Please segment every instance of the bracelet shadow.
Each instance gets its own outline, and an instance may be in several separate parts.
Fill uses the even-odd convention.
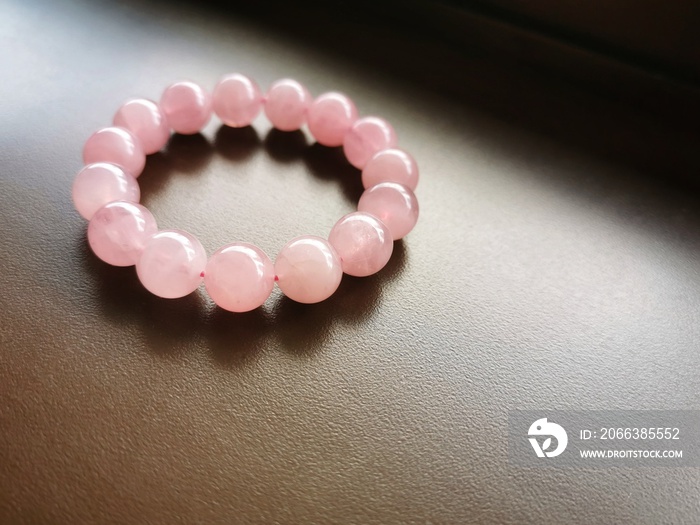
[[[266,350],[277,349],[299,356],[310,356],[328,346],[336,331],[350,325],[360,326],[373,316],[381,304],[383,291],[389,282],[400,276],[407,262],[407,250],[404,241],[395,242],[393,255],[386,267],[377,274],[362,279],[344,275],[340,287],[332,297],[320,304],[306,305],[291,301],[276,288],[263,306],[251,312],[237,314],[220,309],[206,295],[203,288],[183,298],[174,300],[162,299],[151,294],[139,283],[134,267],[120,268],[111,266],[94,257],[83,235],[77,246],[87,274],[93,277],[102,314],[118,326],[136,326],[141,333],[146,346],[156,355],[172,358],[181,358],[193,352],[206,351],[217,365],[233,369],[255,362]],[[214,156],[218,155],[232,162],[244,162],[262,148],[276,162],[283,163],[302,160],[310,173],[321,181],[337,183],[347,201],[357,202],[363,190],[358,171],[347,163],[340,148],[326,148],[315,143],[310,145],[304,132],[282,132],[272,129],[262,140],[253,127],[235,128],[220,126],[211,142],[202,135],[173,135],[164,151],[149,156],[144,176],[139,180],[146,205],[149,197],[156,195],[167,187],[168,181],[177,176],[195,177],[203,173]]]

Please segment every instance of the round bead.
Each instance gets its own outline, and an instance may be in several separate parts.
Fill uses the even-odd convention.
[[[188,81],[182,81],[173,84],[166,88],[162,95],[160,102],[160,107],[169,125],[175,132],[188,135],[200,132],[210,120],[212,111],[212,101],[211,96],[206,90],[196,83]]]
[[[354,103],[344,94],[336,92],[329,92],[321,95],[312,102],[308,110],[307,120],[309,131],[320,144],[331,147],[342,146],[346,134],[358,117],[358,113]]]
[[[262,305],[269,296],[274,286],[274,267],[268,256],[259,248],[253,245],[245,243],[233,243],[220,249],[211,256],[206,266],[204,281],[206,289],[213,301],[223,309],[234,312],[244,312],[252,310]]]
[[[140,188],[135,178],[116,165],[108,163],[94,163],[83,168],[76,176],[72,188],[72,196],[75,207],[82,217],[88,220],[104,205],[114,201],[126,201],[136,203],[140,202]]]
[[[368,213],[376,217],[390,230],[393,240],[401,239],[411,231],[418,220],[419,208],[415,194],[408,187],[392,182],[385,182],[374,186],[363,193],[358,204],[358,211]]]
[[[143,251],[148,239],[157,232],[156,222],[152,214],[144,207],[139,204],[121,201],[116,201],[108,204],[98,210],[93,216],[88,225],[87,235],[89,244],[94,253],[103,261],[114,266],[130,266],[135,264]]]
[[[332,229],[329,236],[329,242],[334,247],[341,259],[343,271],[350,275],[360,277],[368,276],[378,272],[386,265],[390,258],[393,250],[393,243],[390,231],[381,221],[372,215],[362,212],[356,212],[347,215],[340,219]]]
[[[414,191],[417,187],[419,176],[418,167],[413,157],[405,151],[398,149],[386,149],[375,154],[367,163],[363,169],[362,174],[362,182],[365,189],[369,188],[383,182],[393,182],[401,184]]]
[[[107,162],[119,165],[134,177],[138,177],[143,171],[146,160],[146,156],[140,141],[128,130],[118,127],[107,127],[99,130],[89,137],[84,146],[83,153],[84,164],[90,164],[100,162]]]
[[[306,119],[306,114],[311,101],[311,96],[307,89],[297,81],[290,79],[284,79],[274,82],[268,91],[265,102],[264,110],[267,117],[271,124],[276,128],[282,131],[291,131],[298,130],[304,123]]]
[[[337,289],[342,279],[342,269],[340,260],[334,248],[324,239],[314,236],[302,236],[294,239],[285,245],[279,253],[274,267],[280,289],[286,296],[295,301],[308,304],[316,303],[324,300],[331,296]]]
[[[377,117],[364,117],[355,122],[345,136],[343,145],[346,158],[351,164],[357,168],[362,169],[371,158],[379,151],[396,146],[397,138],[394,129],[389,123],[382,119]]]
[[[180,230],[163,230],[150,237],[141,256],[136,263],[136,268],[139,279],[145,288],[155,295],[165,298],[177,298],[185,296],[196,290],[202,281],[202,275],[207,262],[206,252],[200,242],[195,237],[188,233]]]
[[[122,105],[116,113],[113,120],[114,125],[127,129],[139,139],[146,154],[152,154],[162,149],[170,137],[170,129],[164,116],[157,104],[151,100],[143,99],[132,99]]]
[[[262,107],[262,94],[254,80],[244,75],[236,73],[224,76],[216,85],[213,92],[213,105],[214,111],[224,124],[231,127],[244,127],[250,125],[258,115]]]

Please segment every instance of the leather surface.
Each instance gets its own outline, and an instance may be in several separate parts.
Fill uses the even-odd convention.
[[[281,20],[174,3],[6,1],[1,5],[0,163],[0,523],[696,523],[700,512],[698,469],[521,469],[507,463],[508,409],[700,409],[700,199],[697,189],[697,134],[680,114],[661,119],[550,78],[459,53],[396,28],[348,25],[342,18],[324,20],[325,31],[312,31],[315,19],[303,10],[284,27]],[[345,277],[339,291],[326,303],[303,307],[276,294],[259,311],[237,316],[217,310],[201,293],[173,301],[156,299],[141,288],[132,269],[111,268],[97,260],[85,245],[85,223],[71,207],[70,189],[85,138],[110,120],[119,103],[133,95],[157,99],[167,83],[186,77],[211,87],[223,72],[245,71],[265,86],[284,75],[302,80],[314,94],[338,88],[352,96],[363,114],[381,114],[394,124],[402,146],[415,155],[421,168],[421,220],[380,274],[363,280]],[[234,239],[255,242],[273,257],[288,239],[301,234],[326,235],[337,218],[352,209],[361,191],[358,176],[337,151],[315,146],[306,134],[273,132],[261,117],[251,129],[229,130],[212,123],[201,136],[174,137],[165,151],[150,158],[141,179],[143,199],[163,228],[183,228],[197,235],[209,252]]]

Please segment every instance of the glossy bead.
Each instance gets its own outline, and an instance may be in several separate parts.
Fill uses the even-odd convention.
[[[204,248],[195,236],[180,230],[163,230],[150,237],[141,256],[136,263],[136,268],[139,279],[145,288],[155,295],[165,298],[177,298],[185,296],[196,290],[203,280],[202,273],[205,269],[207,258]]]
[[[272,125],[276,128],[282,131],[292,131],[297,130],[305,123],[307,111],[311,101],[311,96],[307,89],[297,81],[290,79],[282,79],[273,83],[266,96],[264,107],[265,114]]]
[[[152,154],[162,149],[170,138],[170,128],[159,106],[153,101],[145,99],[134,99],[128,101],[119,108],[114,117],[113,124],[128,130],[139,139],[146,154]]]
[[[87,235],[89,244],[94,253],[103,261],[114,266],[130,266],[135,264],[143,251],[148,239],[157,232],[157,224],[152,214],[144,207],[139,204],[121,201],[116,201],[108,204],[98,210],[93,216],[88,225]]]
[[[401,184],[414,191],[417,187],[419,176],[418,167],[413,157],[405,151],[398,149],[387,149],[378,152],[369,160],[363,169],[362,174],[362,182],[365,189],[369,188],[383,182],[393,182]]]
[[[368,213],[379,219],[390,230],[393,240],[401,239],[412,230],[418,220],[419,208],[415,194],[407,187],[397,183],[385,182],[374,186],[363,193],[358,203],[358,211]]]
[[[378,152],[382,150],[395,147],[397,142],[397,138],[394,129],[389,123],[382,119],[377,117],[364,117],[355,122],[345,136],[343,145],[346,158],[351,164],[357,168],[362,169],[373,156]]]
[[[320,302],[328,298],[337,290],[342,278],[341,262],[334,248],[324,239],[314,236],[302,236],[294,239],[285,245],[278,254],[274,267],[280,289],[286,296],[295,301],[308,304]]]
[[[343,271],[350,275],[360,277],[368,276],[378,272],[386,265],[390,258],[393,250],[393,243],[391,233],[387,227],[378,219],[372,215],[362,212],[356,212],[347,215],[340,219],[332,229],[329,236],[329,241],[340,257]]]
[[[162,95],[160,102],[160,107],[170,127],[177,133],[188,135],[200,132],[210,120],[212,112],[212,99],[210,94],[198,84],[188,81],[181,81],[173,84],[166,88]]]
[[[83,218],[90,220],[98,209],[112,201],[126,201],[136,203],[140,202],[140,188],[135,178],[116,165],[108,163],[94,163],[85,167],[76,175],[72,188],[72,196],[75,207]]]
[[[308,110],[307,121],[309,131],[320,144],[331,147],[342,146],[346,134],[358,117],[358,113],[354,103],[344,94],[336,92],[329,92],[321,95],[312,102]]]
[[[216,85],[213,92],[213,105],[214,111],[224,124],[231,127],[244,127],[250,125],[258,115],[262,107],[262,94],[254,80],[244,75],[236,73],[224,76]]]
[[[138,177],[143,171],[146,160],[146,156],[140,141],[128,130],[118,127],[107,127],[99,130],[89,137],[84,146],[83,153],[83,160],[86,165],[99,162],[106,162],[118,165],[134,177]]]
[[[245,243],[233,243],[220,249],[211,256],[206,266],[204,281],[207,292],[215,303],[223,309],[234,312],[244,312],[252,310],[262,305],[269,296],[274,286],[274,267],[268,256],[259,248],[253,245]]]

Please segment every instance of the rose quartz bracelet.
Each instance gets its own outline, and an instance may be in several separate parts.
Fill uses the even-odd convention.
[[[316,303],[328,298],[339,286],[343,272],[355,276],[368,276],[381,270],[391,258],[393,241],[406,236],[418,220],[418,203],[413,192],[418,182],[418,168],[412,156],[396,147],[396,135],[391,125],[377,117],[358,117],[355,105],[347,96],[336,92],[325,93],[313,100],[306,88],[294,80],[285,79],[274,82],[264,97],[254,80],[240,74],[231,74],[221,78],[211,95],[194,82],[178,82],[165,89],[159,104],[145,99],[133,99],[121,106],[114,117],[113,126],[100,129],[87,140],[83,152],[84,167],[76,176],[72,191],[75,208],[89,222],[87,233],[89,245],[98,258],[114,266],[136,266],[138,278],[146,289],[162,298],[179,298],[194,292],[202,282],[215,304],[229,311],[244,312],[260,307],[270,295],[276,282],[283,293],[291,299],[303,303]],[[215,113],[227,127],[250,126],[262,109],[274,128],[284,131],[299,130],[304,123],[318,143],[329,147],[343,146],[347,160],[362,172],[363,193],[358,204],[358,211],[344,216],[333,226],[327,239],[315,236],[304,236],[293,239],[281,249],[274,264],[261,249],[252,244],[237,242],[224,246],[208,258],[202,245],[193,235],[181,230],[158,230],[154,216],[140,203],[140,189],[136,179],[143,171],[147,155],[159,151],[169,140],[171,129],[180,134],[198,134]]]

